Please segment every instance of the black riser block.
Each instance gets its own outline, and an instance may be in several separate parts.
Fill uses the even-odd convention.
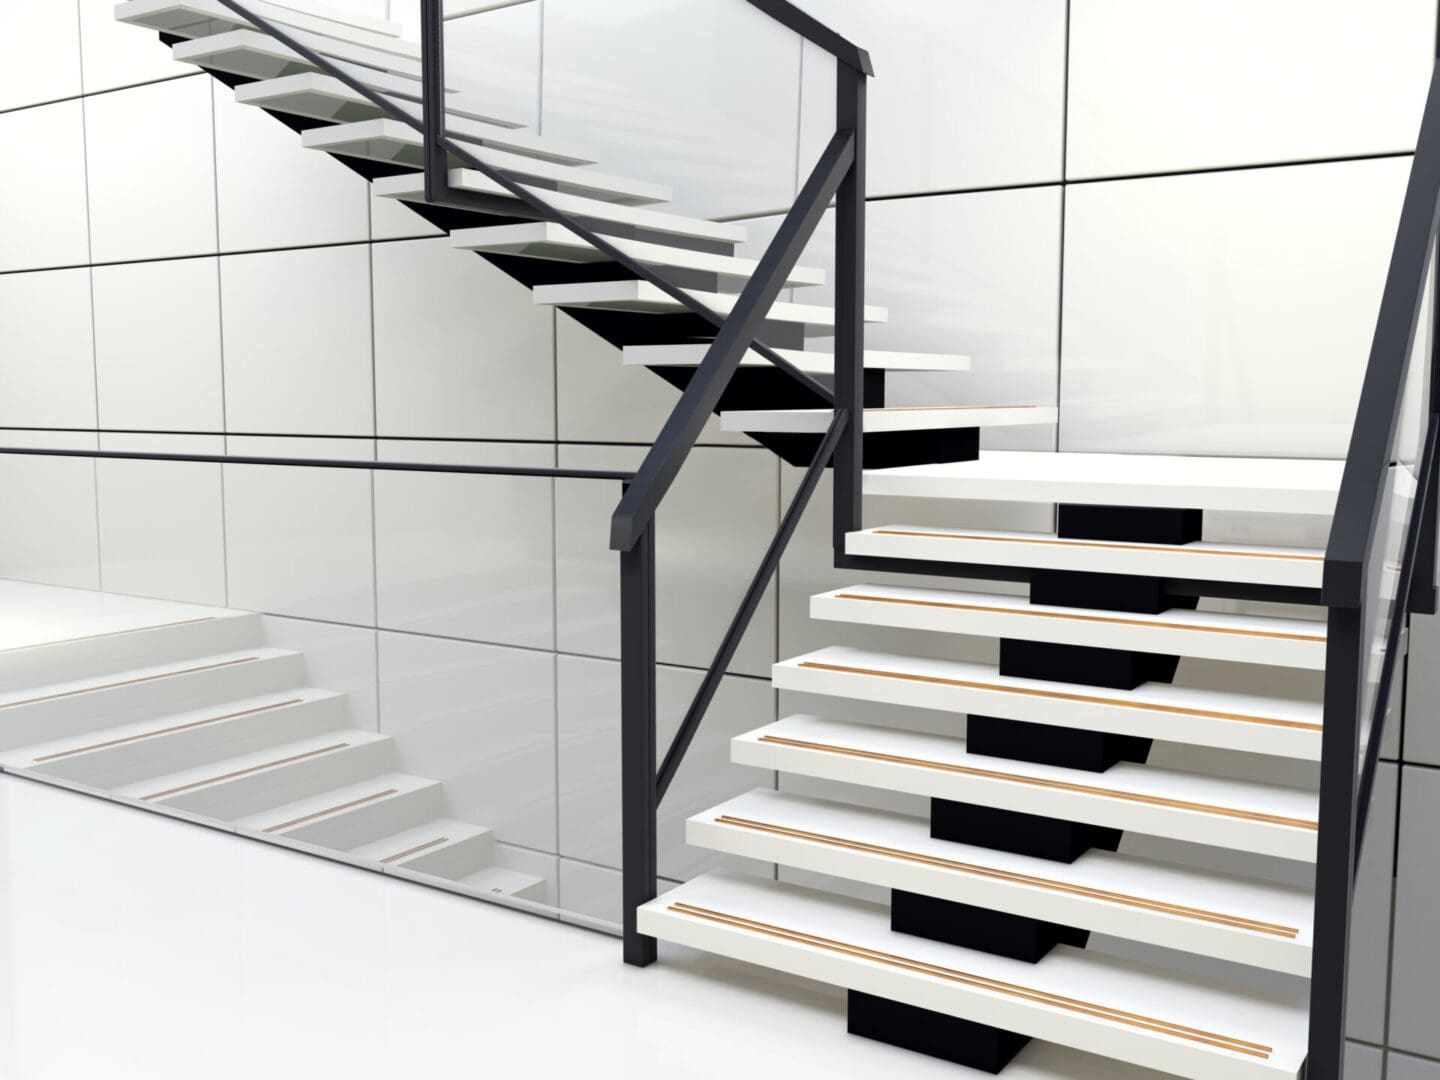
[[[936,798],[931,800],[931,837],[938,839],[1027,855],[1052,861],[1070,863],[1092,848],[1115,852],[1123,835],[1120,830]]]
[[[1088,731],[971,714],[968,718],[966,745],[968,753],[1037,763],[1092,772],[1102,772],[1122,761],[1145,763],[1153,740],[1139,737]]]
[[[1129,507],[1075,504],[1059,504],[1057,518],[1057,534],[1063,538],[1178,545],[1200,541],[1203,524],[1203,511],[1199,509],[1179,509],[1148,507]]]
[[[829,408],[826,402],[785,372],[770,366],[741,366],[722,395],[716,411],[797,408]],[[885,370],[872,369],[865,372],[862,390],[867,408],[884,402]],[[697,369],[693,367],[657,366],[649,369],[678,390],[684,390],[692,380]],[[816,375],[816,381],[828,387],[833,385],[833,377],[826,375]]]
[[[1179,657],[1125,650],[1010,639],[1001,639],[999,672],[1003,676],[1047,680],[1118,689],[1130,690],[1150,681],[1167,682],[1173,678]]]
[[[892,890],[891,930],[1031,963],[1039,962],[1056,944],[1067,944],[1082,948],[1088,943],[1089,931],[900,890]]]
[[[847,1027],[849,1033],[992,1074],[999,1074],[1029,1041],[1029,1037],[945,1014],[851,990],[848,994]]]
[[[1167,594],[1163,578],[1100,573],[1035,569],[1031,574],[1029,600],[1034,604],[1150,614],[1159,614],[1171,609],[1193,609],[1198,601],[1198,597],[1178,597]]]
[[[885,468],[934,463],[975,460],[979,453],[979,428],[927,431],[872,433],[863,436],[863,462],[865,468]],[[804,467],[809,464],[823,437],[819,435],[756,433],[746,433],[790,464]]]
[[[703,343],[713,338],[717,329],[703,318],[689,312],[661,314],[618,311],[578,307],[564,309],[567,314],[612,345],[622,348],[627,345]],[[801,325],[764,321],[757,335],[773,348],[802,348],[804,343],[804,329]],[[535,263],[543,260],[525,260],[512,256],[502,256],[507,262],[504,269],[523,284],[530,285],[530,281],[520,275],[523,269],[511,269],[521,263]]]

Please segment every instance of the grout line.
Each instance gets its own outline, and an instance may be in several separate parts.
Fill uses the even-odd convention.
[[[1065,11],[1062,83],[1060,159],[1061,183],[1059,189],[1059,219],[1056,314],[1055,373],[1055,405],[1054,446],[1056,453],[1061,450],[1062,425],[1065,300],[1065,259],[1066,255],[1068,147],[1070,95],[1070,64],[1072,1],[1066,0]],[[1053,513],[1058,517],[1058,505]]]
[[[82,93],[0,109],[0,116],[8,115],[46,107],[129,90],[206,75],[207,71],[185,71],[175,75],[159,77],[135,83],[89,91],[82,90]],[[83,35],[79,35],[79,41],[77,51],[80,55],[83,73]]]

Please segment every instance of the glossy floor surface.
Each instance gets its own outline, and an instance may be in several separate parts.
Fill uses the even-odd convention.
[[[683,950],[666,950],[649,970],[626,969],[613,938],[15,778],[0,777],[0,1075],[9,1080],[191,1080],[407,1077],[522,1074],[532,1077],[658,1078],[768,1076],[818,1080],[903,1075],[914,1080],[981,1075],[845,1035],[840,992]],[[1033,1046],[1008,1074],[1020,1080],[1104,1074],[1047,1068],[1048,1047]]]
[[[120,633],[223,613],[224,609],[198,606],[90,590],[66,588],[11,580],[0,580],[0,652],[47,644]]]

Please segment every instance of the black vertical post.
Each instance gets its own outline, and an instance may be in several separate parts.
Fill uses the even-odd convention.
[[[1416,566],[1406,613],[1437,614],[1436,566],[1437,547],[1440,537],[1437,533],[1437,505],[1440,501],[1440,468],[1431,475],[1416,562]],[[1440,412],[1440,254],[1434,246],[1432,237],[1430,264],[1434,280],[1430,294],[1432,317],[1430,328],[1430,350],[1427,359],[1427,395],[1428,409],[1426,420]]]
[[[1318,846],[1314,892],[1315,896],[1308,1051],[1305,1080],[1341,1080],[1343,1070],[1350,927],[1353,901],[1360,732],[1362,661],[1369,651],[1362,639],[1362,613],[1360,608],[1330,608],[1325,675]]]
[[[657,806],[655,568],[654,523],[644,528],[633,548],[621,551],[621,750],[623,947],[625,963],[643,967],[656,960],[656,939],[638,933],[637,909],[656,896],[658,871],[656,825]]]
[[[833,463],[833,543],[836,556],[843,555],[847,533],[861,528],[861,493],[863,462],[863,398],[866,190],[866,136],[867,74],[837,58],[836,65],[838,131],[854,131],[855,160],[836,197],[835,283],[835,409],[848,411],[850,419],[837,448]]]
[[[420,7],[421,22],[422,102],[424,181],[425,199],[430,202],[439,202],[448,187],[448,154],[442,143],[446,128],[443,0],[421,0]]]

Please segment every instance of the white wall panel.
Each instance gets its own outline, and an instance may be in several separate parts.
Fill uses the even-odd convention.
[[[5,528],[0,531],[0,577],[93,589],[100,585],[94,460],[0,455],[0,505],[8,508]],[[96,450],[95,436],[6,431],[3,439],[8,446]]]
[[[903,0],[882,4],[869,0],[801,0],[800,6],[870,52],[877,73],[868,90],[869,147],[867,187],[872,196],[1060,180],[1063,139],[1066,3],[1062,0]],[[807,43],[803,70],[801,176],[812,166],[836,127],[834,59]]]
[[[368,730],[379,730],[378,703],[378,646],[376,630],[293,618],[268,615],[262,618],[264,640],[271,646],[303,652],[308,685],[344,693],[346,697],[347,723]]]
[[[91,294],[90,271],[84,268],[0,275],[0,426],[35,427],[94,427],[96,418],[94,351],[90,313]]]
[[[1399,1050],[1440,1059],[1440,1034],[1435,1025],[1435,1002],[1440,999],[1440,938],[1434,931],[1435,914],[1440,905],[1440,863],[1435,856],[1435,823],[1440,820],[1440,771],[1420,766],[1406,766],[1403,774],[1398,858],[1396,863],[1394,952],[1392,961],[1389,1044]]]
[[[115,21],[115,4],[110,0],[79,0],[79,19],[84,90],[88,94],[183,75],[194,70],[174,61],[169,47],[161,43],[158,33]],[[30,0],[37,5],[63,6],[55,0]]]
[[[75,4],[45,0],[11,0],[0,12],[4,27],[0,35],[0,111],[77,96],[81,91],[78,15]]]
[[[445,23],[446,74],[455,86],[472,95],[491,115],[531,127],[538,126],[540,118],[540,76],[542,3],[525,3],[450,20]]]
[[[1408,168],[1404,159],[1318,165],[1073,186],[1067,195],[1061,445],[1068,450],[1342,457],[1348,442]]]
[[[76,100],[0,114],[0,143],[8,147],[23,148],[23,157],[7,158],[6,167],[0,170],[0,271],[57,266],[85,265],[90,261],[87,210],[86,151],[84,104]]]
[[[1068,175],[1072,178],[1200,168],[1412,149],[1434,58],[1435,5],[1428,0],[1375,0],[1361,5],[1343,0],[1271,0],[1259,4],[1239,0],[1157,3],[1152,0],[1073,0],[1071,7]]]

